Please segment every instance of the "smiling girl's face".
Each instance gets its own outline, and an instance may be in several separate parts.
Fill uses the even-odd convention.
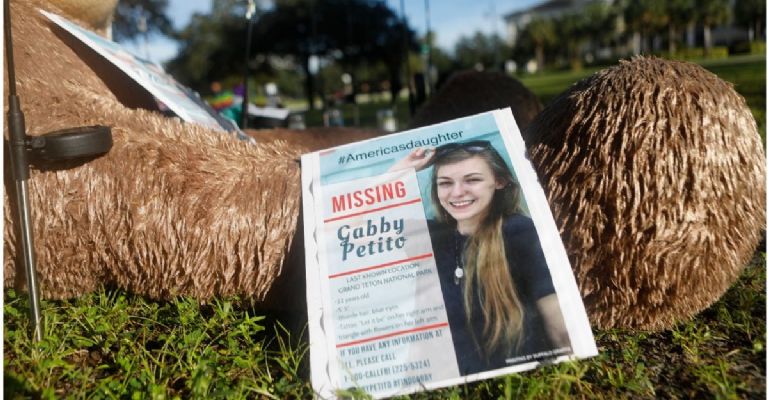
[[[437,194],[440,205],[457,221],[457,228],[462,234],[469,235],[473,234],[487,214],[494,195],[497,189],[502,189],[505,183],[497,181],[492,171],[485,160],[478,156],[474,156],[452,164],[441,165],[438,169],[436,175]]]

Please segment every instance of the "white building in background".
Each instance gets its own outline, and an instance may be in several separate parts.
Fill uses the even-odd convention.
[[[587,6],[593,3],[601,3],[612,4],[613,0],[549,0],[524,10],[517,11],[504,16],[504,20],[506,24],[507,38],[508,43],[512,46],[516,44],[520,34],[534,18],[549,19],[555,19],[568,14],[581,12]]]
[[[506,38],[511,47],[516,45],[522,32],[534,18],[551,19],[556,19],[568,14],[581,12],[590,4],[599,3],[610,5],[615,4],[617,0],[544,0],[538,4],[526,9],[506,14],[503,18],[506,25]],[[617,48],[598,48],[593,44],[588,44],[585,49],[587,57],[595,56],[599,59],[619,55],[624,56],[640,53],[639,33],[626,39],[626,43],[614,43]],[[745,29],[735,26],[731,23],[716,27],[712,29],[712,43],[716,46],[729,46],[736,43],[750,40],[751,33]],[[688,47],[703,46],[704,38],[704,28],[699,24],[692,24],[682,29],[680,40]],[[667,37],[659,33],[656,37],[650,38],[652,51],[661,51],[665,49]],[[615,34],[622,34],[625,30],[625,22],[622,14],[617,17]],[[730,5],[734,6],[735,0],[731,0]]]
[[[505,15],[504,19],[506,26],[506,38],[509,45],[514,47],[517,44],[521,34],[532,20],[537,19],[557,19],[566,15],[580,13],[588,6],[592,4],[602,4],[609,5],[613,4],[615,0],[548,0],[540,3],[532,7]],[[582,48],[584,58],[589,62],[595,59],[608,58],[612,57],[616,49],[609,47],[598,48],[597,44],[587,43]],[[523,65],[525,70],[530,73],[536,72],[541,66],[537,65],[536,61],[532,59]],[[616,26],[617,33],[623,32],[624,27],[623,16],[619,16]]]

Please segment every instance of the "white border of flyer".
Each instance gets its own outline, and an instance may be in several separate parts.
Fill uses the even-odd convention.
[[[525,152],[525,145],[509,108],[302,155],[302,180],[310,350],[311,381],[318,398],[335,398],[351,389],[364,390],[376,399],[450,386],[532,369],[541,365],[595,356],[597,350],[589,322],[571,267],[543,191]],[[486,314],[483,297],[482,275],[478,266],[475,280],[463,281],[463,264],[453,252],[453,237],[458,237],[460,215],[449,230],[438,223],[441,196],[431,167],[392,169],[397,162],[422,147],[437,158],[458,148],[491,152],[502,158],[519,189],[520,204],[514,217],[504,217],[501,240],[506,255],[519,250],[528,254],[518,259],[507,255],[509,274],[519,306],[518,320]],[[500,345],[488,351],[490,330],[495,321],[522,321],[512,337],[515,345]],[[527,228],[534,239],[515,244],[516,233]],[[432,201],[433,184],[440,201]],[[455,254],[466,255],[457,244]]]
[[[50,12],[39,10],[46,17],[117,67],[184,121],[190,122],[219,131],[233,131],[240,140],[252,141],[249,137],[242,133],[233,122],[217,115],[197,94],[180,84],[161,67],[155,63],[138,57],[127,51],[119,44],[106,39],[73,23],[65,18]]]

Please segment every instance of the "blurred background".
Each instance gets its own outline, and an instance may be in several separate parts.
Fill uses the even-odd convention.
[[[284,125],[303,126],[340,125],[402,129],[419,106],[431,97],[453,72],[467,69],[500,71],[518,78],[546,104],[570,84],[621,59],[640,54],[698,62],[735,84],[752,108],[764,137],[765,83],[765,2],[760,0],[473,0],[273,0],[121,0],[113,29],[113,37],[140,57],[159,63],[179,81],[196,91],[224,115],[240,122],[242,97],[259,108],[280,108],[291,113]],[[250,127],[260,127],[257,120]]]

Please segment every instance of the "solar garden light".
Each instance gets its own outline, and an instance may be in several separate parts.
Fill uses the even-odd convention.
[[[29,178],[29,160],[44,162],[93,158],[109,151],[112,146],[111,128],[103,126],[80,127],[56,131],[33,137],[26,135],[24,116],[20,106],[20,100],[16,92],[16,84],[13,57],[9,4],[9,0],[4,0],[4,29],[9,88],[7,122],[9,136],[6,147],[10,156],[10,165],[15,185],[15,212],[17,219],[15,226],[18,240],[21,245],[21,253],[17,253],[24,268],[30,300],[30,312],[31,324],[35,341],[42,340],[43,330],[39,301],[39,291],[36,273],[28,189],[27,182]]]

